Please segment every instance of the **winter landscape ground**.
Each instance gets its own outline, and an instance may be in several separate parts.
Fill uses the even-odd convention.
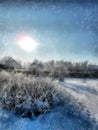
[[[46,77],[34,76],[30,75],[28,76],[24,74],[20,73],[15,73],[12,71],[2,70],[0,73],[0,130],[98,130],[98,79],[86,78],[64,78],[62,82],[57,78]]]
[[[41,61],[36,60],[31,63],[27,65],[23,65],[11,57],[5,57],[0,60],[0,130],[98,130],[98,83],[97,74],[98,70],[96,65],[91,65],[86,62],[79,63],[75,63],[60,61],[52,61],[44,63],[40,62]]]

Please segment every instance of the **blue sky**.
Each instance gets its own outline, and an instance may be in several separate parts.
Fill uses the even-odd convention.
[[[12,56],[15,58],[20,59],[24,61],[30,61],[34,59],[37,59],[45,61],[54,59],[55,60],[64,60],[79,61],[88,60],[91,62],[98,63],[98,57],[97,59],[98,53],[98,8],[97,4],[91,4],[87,3],[89,4],[67,4],[63,6],[63,4],[56,6],[48,6],[42,5],[44,6],[32,5],[22,5],[18,6],[12,5],[6,6],[8,5],[0,5],[0,55],[3,56]],[[39,44],[36,50],[31,52],[26,52],[22,50],[18,47],[16,46],[15,41],[17,36],[22,33],[23,32],[24,32],[31,36],[36,40]]]

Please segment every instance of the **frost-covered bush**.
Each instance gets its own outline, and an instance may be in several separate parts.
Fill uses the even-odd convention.
[[[57,84],[50,78],[44,78],[36,77],[27,76],[29,77],[22,75],[24,74],[10,74],[10,75],[7,79],[5,83],[0,88],[1,89],[0,94],[0,98],[2,107],[4,107],[9,110],[13,110],[17,114],[21,115],[24,117],[28,115],[31,117],[32,111],[35,115],[39,115],[41,113],[47,112],[46,111],[51,109],[54,105],[61,104],[61,103],[63,100],[60,94],[61,88],[59,88]]]
[[[68,104],[72,99],[72,96],[68,93],[66,92],[64,88],[60,87],[56,81],[54,81],[50,78],[45,78],[26,76],[21,73],[20,74],[16,73],[17,74],[12,73],[11,72],[7,78],[6,76],[6,82],[4,82],[0,88],[0,94],[1,106],[9,110],[13,110],[16,114],[22,115],[23,117],[27,116],[31,117],[32,111],[36,116],[38,115],[45,112],[50,110],[53,107],[59,104],[60,105]],[[3,76],[5,77],[4,74]]]
[[[8,79],[10,75],[7,71],[2,70],[0,73],[0,82],[4,80],[4,79]]]

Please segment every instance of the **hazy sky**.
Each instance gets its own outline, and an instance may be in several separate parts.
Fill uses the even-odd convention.
[[[14,58],[21,59],[25,61],[29,61],[34,59],[45,60],[53,60],[51,59],[60,60],[64,60],[79,61],[88,60],[92,62],[96,62],[98,63],[98,13],[98,7],[97,3],[92,4],[88,3],[84,4],[78,3],[79,4],[74,3],[70,4],[68,3],[64,5],[63,4],[53,5],[47,5],[43,3],[44,4],[40,6],[37,4],[30,4],[19,5],[15,6],[15,4],[9,4],[7,7],[7,4],[0,4],[0,56],[13,56]],[[23,50],[16,44],[17,40],[17,37],[21,35],[24,33],[29,36],[35,41],[37,45],[36,49],[29,52]]]

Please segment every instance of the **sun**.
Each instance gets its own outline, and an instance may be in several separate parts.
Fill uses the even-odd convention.
[[[17,38],[16,43],[20,49],[25,50],[23,51],[30,52],[35,51],[38,45],[37,41],[32,38],[31,36],[27,35],[21,35]]]

